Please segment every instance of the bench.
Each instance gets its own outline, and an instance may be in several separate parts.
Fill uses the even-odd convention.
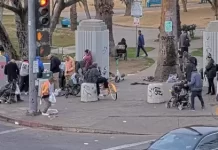
[[[147,7],[151,7],[151,5],[161,4],[162,0],[147,0],[147,4],[146,5]]]

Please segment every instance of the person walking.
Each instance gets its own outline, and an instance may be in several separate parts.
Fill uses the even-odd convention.
[[[145,43],[143,33],[142,35],[141,30],[139,30],[138,33],[139,37],[138,35],[138,43],[137,56],[135,57],[139,57],[140,53],[140,49],[142,49],[145,54],[145,56],[149,56],[148,55],[144,47]]]
[[[23,92],[24,90],[26,96],[28,94],[29,86],[29,63],[27,58],[25,58],[21,65],[20,72],[20,91]]]
[[[46,57],[50,60],[50,70],[53,74],[54,86],[54,90],[60,90],[59,83],[59,82],[60,67],[59,66],[61,65],[61,61],[55,56],[54,56],[51,54]]]
[[[179,47],[181,50],[181,56],[183,56],[183,52],[187,52],[190,50],[188,49],[190,45],[190,41],[191,39],[188,34],[187,31],[182,31],[184,32],[180,35],[179,42]]]
[[[204,103],[202,96],[202,90],[203,84],[202,82],[200,72],[199,74],[196,68],[194,68],[191,75],[191,80],[192,81],[188,82],[188,86],[190,87],[191,91],[191,110],[193,110],[194,112],[195,108],[195,102],[194,104],[195,97],[198,97],[201,103],[202,108],[203,110],[205,106]]]
[[[214,61],[213,58],[212,59],[210,52],[207,57],[207,62],[208,62],[206,67],[205,68],[205,73],[208,80],[208,86],[209,84],[208,89],[207,95],[208,94],[215,95],[215,90],[214,79],[216,75],[216,66]]]
[[[50,78],[50,79],[46,81],[42,84],[41,93],[41,100],[42,98],[45,102],[45,106],[42,112],[42,115],[47,116],[49,115],[47,112],[50,107],[51,107],[51,102],[49,101],[49,97],[53,92],[54,89],[53,88],[54,79],[52,78]]]

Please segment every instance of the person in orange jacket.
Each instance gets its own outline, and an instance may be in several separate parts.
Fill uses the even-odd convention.
[[[70,83],[69,82],[70,79],[71,81],[71,77],[75,72],[75,62],[73,58],[68,55],[66,55],[65,57],[64,55],[65,65],[65,74],[66,84]]]
[[[46,103],[45,106],[44,110],[42,111],[42,115],[48,116],[46,115],[48,115],[47,112],[48,110],[51,106],[51,102],[49,100],[49,96],[52,94],[53,90],[53,86],[52,86],[54,82],[54,80],[55,79],[51,78],[47,81],[46,81],[42,84],[41,91],[41,97],[45,102]]]

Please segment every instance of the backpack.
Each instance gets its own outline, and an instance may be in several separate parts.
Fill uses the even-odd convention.
[[[185,41],[184,40],[184,45],[185,47],[189,47],[190,45],[190,41],[188,37],[188,34],[186,34]]]

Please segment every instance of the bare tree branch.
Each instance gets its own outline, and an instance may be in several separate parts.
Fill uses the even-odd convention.
[[[4,3],[0,3],[0,7],[2,7],[11,11],[17,14],[19,14],[20,10],[20,9],[15,8],[15,7],[8,5]]]
[[[82,1],[80,0],[67,0],[69,1],[65,2],[64,6],[65,8],[70,6],[76,3]]]

